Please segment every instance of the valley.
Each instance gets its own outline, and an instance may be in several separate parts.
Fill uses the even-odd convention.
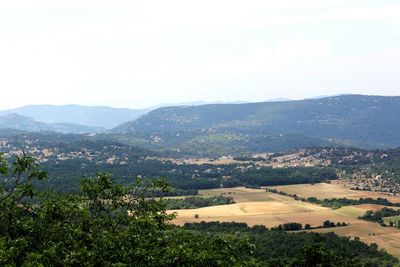
[[[71,198],[80,203],[84,181],[92,180],[105,183],[106,188],[115,183],[117,195],[121,188],[137,186],[139,191],[151,185],[163,187],[142,198],[144,207],[149,204],[157,205],[158,214],[165,214],[165,224],[174,229],[194,229],[203,236],[217,229],[222,236],[253,237],[261,254],[256,259],[293,261],[302,253],[306,242],[340,254],[343,260],[366,262],[364,266],[378,258],[390,265],[397,260],[379,249],[382,249],[400,259],[400,231],[397,227],[400,207],[400,151],[396,125],[393,121],[398,111],[395,105],[399,99],[365,96],[342,96],[313,100],[306,100],[281,103],[258,103],[173,107],[156,109],[111,129],[78,128],[74,125],[68,130],[58,128],[58,122],[40,122],[17,115],[4,115],[0,132],[0,153],[11,169],[12,162],[21,158],[30,157],[48,174],[48,179],[32,181],[32,192],[51,192],[61,197]],[[383,141],[377,138],[382,128],[367,132],[359,136],[351,136],[352,126],[364,129],[371,127],[363,118],[372,103],[381,109],[380,114],[388,119],[383,122],[393,134]],[[297,248],[286,259],[256,242],[272,242],[278,251],[287,245],[279,243],[282,237]],[[362,258],[355,258],[331,244],[335,243],[357,249]],[[102,109],[112,119],[114,115],[134,116],[136,111]],[[340,108],[362,110],[360,117],[342,112]],[[130,199],[128,193],[113,199],[123,206],[127,203],[120,199]],[[85,118],[100,126],[95,113]],[[13,179],[3,178],[4,186]],[[38,112],[42,119],[53,119]],[[134,212],[129,210],[124,215],[134,216]],[[320,105],[330,108],[321,111]],[[110,119],[107,123],[117,123]]]
[[[393,227],[385,227],[378,225],[380,224],[357,219],[369,210],[380,210],[385,206],[364,204],[364,205],[345,206],[338,209],[333,209],[310,203],[298,201],[290,197],[272,193],[266,192],[264,188],[260,189],[239,188],[200,190],[199,195],[205,197],[222,195],[232,197],[236,203],[232,204],[201,208],[197,209],[175,210],[169,212],[176,212],[177,217],[173,222],[179,225],[187,223],[204,221],[209,222],[215,221],[226,222],[241,222],[246,223],[250,226],[259,225],[264,225],[270,228],[282,224],[296,222],[304,225],[309,224],[313,227],[322,225],[324,221],[329,220],[333,222],[345,222],[347,226],[306,230],[323,233],[333,232],[339,235],[357,238],[367,243],[375,243],[393,255],[400,257],[400,230]],[[379,193],[353,191],[340,184],[327,184],[323,183],[312,185],[296,185],[269,187],[289,192],[302,194],[306,196],[314,196],[329,198],[345,197],[358,199],[367,198],[387,197],[385,194]],[[391,197],[392,201],[400,202],[400,197]]]
[[[372,0],[192,1],[128,1],[124,0],[38,1],[0,1],[0,267],[349,267],[400,267],[400,51],[400,0]]]

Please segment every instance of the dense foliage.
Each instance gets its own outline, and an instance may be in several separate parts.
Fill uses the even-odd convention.
[[[376,266],[394,266],[398,260],[383,251],[378,250],[376,244],[367,245],[361,242],[357,239],[351,239],[344,237],[339,237],[332,233],[327,234],[309,233],[304,232],[298,233],[288,233],[281,231],[270,230],[263,226],[248,227],[245,223],[236,223],[202,222],[200,223],[191,223],[185,224],[184,228],[203,232],[233,234],[240,237],[248,237],[255,246],[255,252],[254,257],[259,260],[265,262],[269,266],[363,266],[367,267]]]
[[[11,167],[2,159],[0,166],[1,179],[3,183],[0,188],[0,266],[203,266],[229,266],[251,264],[255,261],[251,258],[252,246],[246,240],[228,235],[214,235],[178,229],[168,224],[173,215],[166,214],[163,201],[153,197],[153,192],[168,190],[166,183],[159,180],[137,180],[135,185],[127,187],[114,184],[108,174],[98,174],[95,178],[82,180],[80,194],[63,196],[36,191],[32,183],[36,179],[44,179],[46,175],[38,167],[32,158],[21,156]]]

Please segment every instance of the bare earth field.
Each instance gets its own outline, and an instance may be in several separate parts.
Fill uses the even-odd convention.
[[[345,184],[341,182],[337,181],[333,181],[330,184],[326,183],[321,183],[312,185],[310,184],[306,184],[283,186],[278,186],[268,187],[274,189],[292,194],[296,194],[300,197],[315,197],[319,199],[332,198],[346,198],[350,199],[371,198],[385,198],[394,203],[400,202],[400,197],[391,195],[391,194],[379,192],[362,191],[358,191],[352,190]]]
[[[200,191],[200,195],[207,196],[225,195],[233,197],[236,203],[234,204],[183,210],[175,210],[170,212],[176,212],[177,218],[173,221],[180,226],[187,222],[214,221],[229,222],[233,221],[246,223],[250,226],[261,224],[269,227],[273,227],[283,223],[294,222],[316,226],[322,225],[325,220],[329,220],[335,222],[345,222],[351,225],[344,227],[317,229],[311,230],[319,232],[334,232],[339,235],[353,237],[358,237],[363,241],[369,243],[376,243],[394,256],[400,257],[400,230],[393,227],[382,227],[379,224],[356,219],[368,210],[378,210],[384,207],[379,205],[364,205],[348,206],[335,210],[314,204],[294,200],[293,198],[272,193],[265,192],[265,189],[251,189],[240,187],[236,188],[204,190]],[[339,184],[316,184],[314,185],[296,185],[273,187],[279,190],[305,197],[314,196],[318,198],[325,198],[342,197],[353,198],[370,197],[375,198],[378,193],[353,191]],[[196,213],[199,218],[195,218]]]

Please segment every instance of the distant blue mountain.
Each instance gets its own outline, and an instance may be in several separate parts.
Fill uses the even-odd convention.
[[[23,116],[13,113],[1,116],[0,117],[0,129],[12,129],[25,131],[32,132],[49,132],[68,133],[75,134],[98,133],[106,131],[104,128],[96,127],[92,127],[74,124],[58,123],[52,123],[50,124],[36,121],[32,118]]]
[[[9,110],[0,111],[0,116],[14,114],[16,114],[34,119],[35,121],[50,124],[58,123],[59,124],[69,124],[82,125],[90,127],[98,127],[107,129],[111,129],[123,123],[134,120],[147,113],[157,108],[169,106],[179,106],[183,105],[188,106],[194,106],[207,104],[207,102],[199,101],[193,101],[195,102],[190,102],[175,104],[167,104],[167,103],[143,109],[114,108],[105,106],[93,106],[71,105],[63,105],[59,106],[55,105],[31,105]],[[240,104],[245,102],[236,102]]]
[[[30,117],[39,122],[48,123],[55,123],[74,124],[83,125],[91,127],[99,127],[107,129],[110,129],[118,125],[127,121],[133,120],[148,112],[150,109],[136,110],[119,108],[115,108],[99,106],[93,106],[93,107],[77,105],[65,105],[61,106],[47,105],[32,105],[30,106],[26,106],[10,110],[0,111],[0,115],[14,114],[18,114],[22,116]]]

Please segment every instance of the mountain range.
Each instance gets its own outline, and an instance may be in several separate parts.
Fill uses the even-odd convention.
[[[151,111],[162,107],[177,106],[195,106],[209,104],[209,102],[201,101],[194,101],[176,104],[172,103],[165,103],[141,109],[116,108],[104,106],[93,106],[71,105],[31,105],[18,108],[0,111],[0,116],[16,114],[34,119],[35,121],[50,124],[67,124],[82,125],[90,127],[94,127],[107,129],[111,129],[123,123],[134,120]],[[230,102],[226,102],[218,101],[211,104],[234,103],[246,103],[242,101]]]
[[[39,122],[29,117],[23,116],[13,113],[0,116],[0,129],[12,129],[25,131],[30,132],[52,132],[78,134],[97,133],[104,132],[106,129],[99,127],[93,127],[82,125],[77,124],[59,123],[47,123]]]
[[[270,136],[294,135],[317,139],[337,145],[362,147],[367,148],[379,148],[400,146],[400,97],[353,95],[343,95],[331,97],[293,101],[266,102],[239,104],[219,104],[194,106],[167,107],[154,110],[135,120],[121,125],[113,129],[113,133],[137,135],[166,135],[166,133],[191,133],[198,132],[202,139],[207,140],[206,135],[227,134],[231,140],[245,140]]]
[[[245,151],[261,152],[312,146],[347,146],[365,148],[387,148],[400,146],[400,97],[355,95],[342,95],[322,98],[291,101],[287,100],[252,103],[225,103],[203,104],[199,102],[187,103],[180,106],[156,107],[140,110],[120,109],[105,107],[88,107],[75,105],[61,106],[27,106],[22,108],[0,112],[0,127],[34,132],[45,131],[80,134],[85,133],[102,133],[98,138],[110,139],[132,145],[144,146],[148,149],[189,152],[196,155],[205,151],[224,154]]]
[[[127,121],[133,120],[150,111],[150,109],[128,109],[97,106],[66,105],[61,106],[49,105],[31,105],[9,110],[0,111],[0,116],[4,115],[15,114],[23,116],[30,117],[39,122],[54,124],[52,123],[74,124],[110,129],[118,125]]]

